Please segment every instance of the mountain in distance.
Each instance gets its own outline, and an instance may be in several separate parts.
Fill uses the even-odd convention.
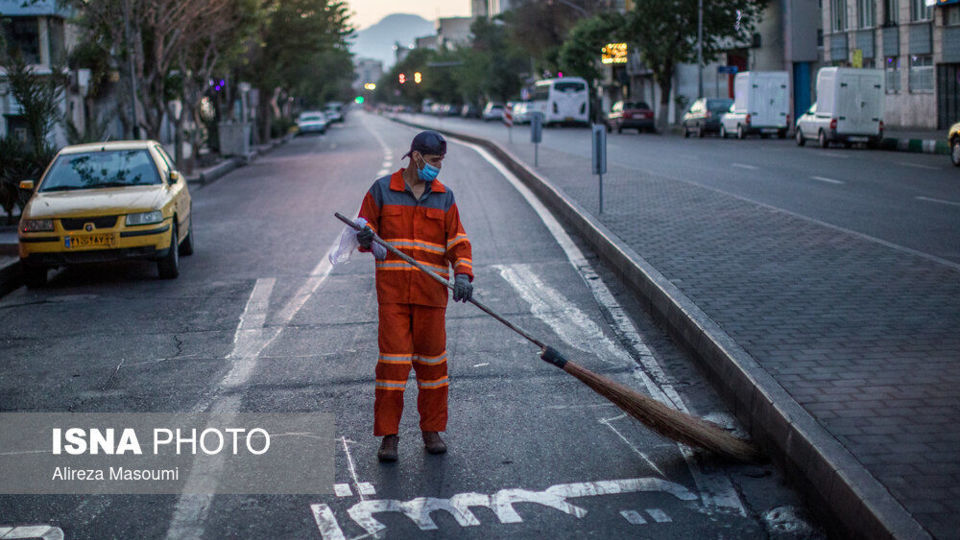
[[[385,17],[375,24],[362,30],[357,31],[350,48],[357,58],[374,58],[383,62],[384,71],[388,71],[395,61],[394,49],[395,41],[408,46],[415,42],[414,38],[436,34],[435,24],[417,15],[409,14],[392,14]]]

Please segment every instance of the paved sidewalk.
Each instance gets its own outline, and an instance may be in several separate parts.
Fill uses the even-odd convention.
[[[695,185],[611,166],[604,178],[604,214],[595,218],[678,288],[727,334],[869,472],[919,524],[935,538],[960,539],[960,266],[933,260],[809,220]],[[541,146],[537,173],[592,214],[598,209],[597,182],[584,159]],[[505,133],[493,141],[533,170],[533,148],[525,141],[509,144]]]

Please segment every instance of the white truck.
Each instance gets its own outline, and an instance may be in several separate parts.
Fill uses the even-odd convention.
[[[817,140],[820,146],[826,148],[832,141],[848,146],[853,143],[864,143],[872,147],[878,145],[883,136],[883,124],[885,92],[883,71],[876,69],[826,67],[820,69],[817,76],[817,102],[798,120],[796,134],[797,143],[802,146],[807,139]]]
[[[785,137],[790,124],[788,87],[789,81],[787,71],[772,71],[766,72],[750,71],[738,73],[734,81],[734,103],[729,111],[721,119],[721,137],[725,138],[730,134],[736,134],[737,138],[742,139],[752,134],[759,134],[763,136],[776,134],[780,139]]]

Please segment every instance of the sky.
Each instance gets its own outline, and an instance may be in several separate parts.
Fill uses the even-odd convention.
[[[383,17],[395,13],[407,13],[416,14],[428,20],[433,21],[440,17],[470,16],[470,0],[421,0],[417,1],[375,0],[346,0],[351,9],[355,13],[351,20],[357,29],[363,29],[379,22]]]

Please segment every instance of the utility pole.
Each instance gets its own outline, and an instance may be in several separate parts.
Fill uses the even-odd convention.
[[[703,0],[698,0],[698,42],[697,46],[698,66],[698,98],[702,98],[704,93],[703,90]]]
[[[137,89],[134,59],[133,56],[133,48],[130,33],[130,9],[129,0],[124,0],[124,14],[123,14],[125,30],[125,38],[129,63],[131,96],[130,97],[132,134],[132,139],[139,139],[139,132],[136,101]]]

